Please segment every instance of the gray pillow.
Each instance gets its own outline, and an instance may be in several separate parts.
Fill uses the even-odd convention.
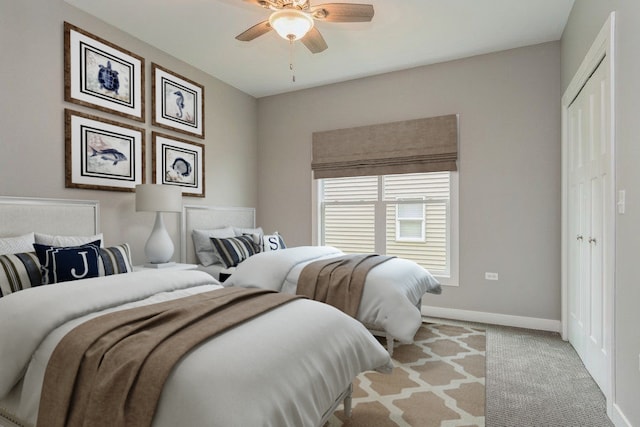
[[[203,266],[209,266],[213,264],[221,263],[214,250],[213,244],[210,239],[211,237],[218,238],[229,238],[237,236],[236,235],[232,226],[228,226],[222,228],[206,230],[207,229],[194,229],[192,232],[192,238],[196,255],[198,259]]]
[[[236,237],[244,235],[249,235],[253,238],[253,243],[259,247],[261,246],[262,237],[264,233],[262,227],[252,228],[243,228],[233,227]]]

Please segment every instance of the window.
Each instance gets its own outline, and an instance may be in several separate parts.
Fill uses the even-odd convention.
[[[426,210],[423,203],[414,203],[399,198],[396,207],[396,214],[395,218],[396,226],[396,235],[395,240],[398,242],[425,242],[425,216]]]
[[[427,269],[444,284],[457,284],[457,172],[433,172],[424,173],[358,177],[328,178],[318,180],[318,224],[320,244],[334,246],[347,253],[372,252],[397,256],[410,259]]]

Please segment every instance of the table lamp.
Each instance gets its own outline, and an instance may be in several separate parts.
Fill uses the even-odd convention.
[[[170,261],[174,252],[174,246],[170,236],[165,227],[162,215],[162,212],[182,212],[182,191],[180,187],[168,185],[150,184],[136,185],[136,212],[143,211],[156,212],[155,223],[152,231],[145,245],[145,254],[149,263],[144,267],[157,268],[167,267],[176,264]]]

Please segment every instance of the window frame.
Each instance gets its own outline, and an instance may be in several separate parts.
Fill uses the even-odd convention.
[[[459,173],[456,171],[450,171],[449,190],[449,200],[447,220],[447,252],[449,256],[449,271],[434,273],[434,277],[444,286],[459,286]],[[320,202],[322,195],[322,187],[320,179],[312,179],[311,185],[312,203],[312,245],[321,245],[323,224],[322,223],[322,203]],[[381,209],[383,204],[374,201]],[[372,202],[368,201],[363,203],[371,204]],[[383,176],[379,176],[380,181]],[[384,246],[386,252],[386,243]]]

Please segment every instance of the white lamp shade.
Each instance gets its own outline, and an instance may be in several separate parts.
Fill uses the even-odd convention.
[[[136,186],[136,211],[165,212],[182,212],[182,192],[180,187],[168,185],[150,184],[142,184]]]
[[[272,13],[269,19],[270,24],[283,39],[290,40],[297,40],[303,37],[313,28],[314,24],[313,18],[301,11],[289,9],[285,9]]]

